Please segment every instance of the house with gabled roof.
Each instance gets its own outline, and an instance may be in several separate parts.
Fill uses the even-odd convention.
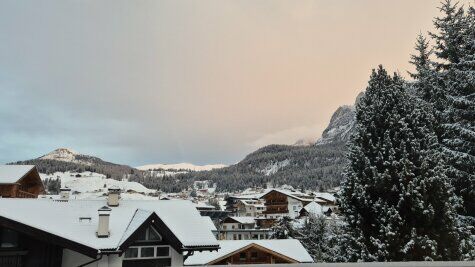
[[[19,266],[52,267],[87,266],[115,267],[152,266],[182,266],[185,259],[196,251],[210,251],[217,250],[219,246],[209,227],[191,202],[183,200],[120,200],[116,197],[110,197],[106,200],[0,199],[0,267]]]
[[[37,198],[39,194],[43,194],[45,191],[45,189],[39,174],[35,166],[33,165],[0,165],[0,197],[5,198]]]
[[[252,239],[256,240],[261,239],[268,239],[271,233],[271,229],[265,228],[261,228],[258,224],[258,222],[255,217],[247,217],[229,216],[220,222],[219,232],[218,239],[223,240],[245,240]]]
[[[191,256],[185,260],[185,265],[190,266],[219,265],[262,264],[275,264],[298,263],[312,263],[313,259],[299,241],[295,239],[275,239],[271,240],[225,240],[219,241],[220,250],[211,252],[198,252]]]
[[[266,208],[264,212],[267,218],[274,219],[280,218],[286,216],[291,218],[295,218],[299,216],[300,210],[306,205],[313,201],[313,197],[302,192],[280,189],[272,189],[260,197],[265,200],[265,204]]]

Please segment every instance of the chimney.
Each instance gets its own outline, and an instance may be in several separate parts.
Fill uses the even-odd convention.
[[[112,187],[108,189],[107,205],[111,207],[115,207],[119,206],[120,188],[116,187]]]
[[[109,219],[111,211],[110,207],[104,206],[98,210],[99,217],[98,224],[98,229],[96,233],[98,238],[105,238],[109,237],[110,234],[109,229]]]
[[[66,187],[60,189],[60,200],[69,200],[70,194],[71,189]]]

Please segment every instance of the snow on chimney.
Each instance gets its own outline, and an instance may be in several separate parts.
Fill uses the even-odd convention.
[[[71,189],[66,187],[65,188],[61,188],[60,191],[60,200],[69,200],[70,194]]]
[[[120,188],[116,187],[112,187],[108,189],[107,205],[111,207],[114,207],[119,206],[120,190]]]
[[[110,233],[109,228],[109,219],[111,211],[110,207],[104,206],[98,210],[99,217],[98,224],[98,229],[96,233],[98,238],[105,238],[109,237]]]

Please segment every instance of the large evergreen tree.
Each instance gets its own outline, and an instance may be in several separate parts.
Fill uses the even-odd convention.
[[[437,57],[437,72],[427,72],[427,76],[414,76],[420,93],[426,101],[432,104],[436,111],[436,117],[440,126],[437,132],[439,139],[444,146],[446,156],[449,166],[447,174],[454,185],[456,194],[463,199],[463,205],[462,214],[475,218],[475,16],[473,7],[466,12],[462,8],[448,0],[441,5],[442,16],[435,19],[434,23],[437,33],[431,34],[435,44],[434,50]],[[413,60],[417,70],[420,65],[419,61]]]
[[[405,83],[398,75],[392,77],[380,66],[377,70],[373,70],[365,95],[357,106],[356,119],[356,132],[350,144],[349,161],[342,189],[342,211],[346,219],[349,237],[348,244],[351,248],[347,250],[351,260],[377,261],[444,260],[457,260],[463,258],[461,248],[463,243],[454,208],[456,201],[451,184],[445,175],[444,162],[434,128],[436,121],[427,107],[408,94]]]

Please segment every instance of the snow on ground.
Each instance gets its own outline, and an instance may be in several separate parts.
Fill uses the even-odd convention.
[[[261,172],[267,176],[274,174],[281,169],[289,165],[290,164],[290,160],[288,159],[285,160],[280,162],[275,162],[265,167],[267,168],[262,169]]]
[[[155,169],[172,170],[178,170],[197,171],[208,171],[214,169],[226,167],[228,165],[219,164],[201,165],[196,165],[189,163],[180,163],[176,164],[152,164],[135,167],[140,170],[151,170]]]
[[[55,179],[58,178],[61,180],[61,187],[65,187],[70,188],[73,195],[77,198],[83,199],[84,198],[94,198],[105,195],[110,187],[119,187],[124,193],[120,194],[123,199],[149,199],[150,197],[143,194],[155,193],[156,190],[149,189],[139,183],[125,180],[120,181],[108,178],[102,174],[91,172],[75,173],[77,172],[57,172],[53,174],[40,174],[42,179],[51,178]]]

